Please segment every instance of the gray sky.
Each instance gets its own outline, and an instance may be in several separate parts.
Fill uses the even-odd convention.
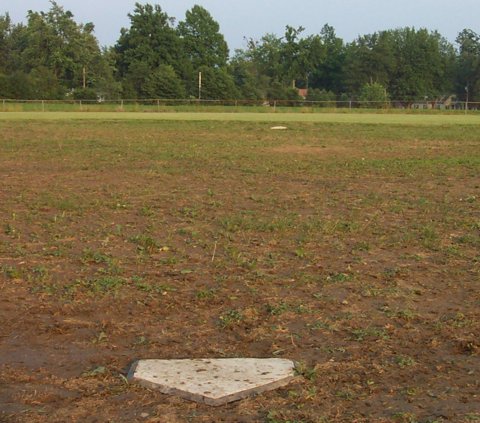
[[[160,4],[163,10],[178,21],[184,18],[185,12],[195,4],[205,7],[219,23],[231,50],[245,47],[244,37],[259,38],[266,33],[283,34],[286,25],[306,27],[305,34],[318,33],[326,22],[336,29],[337,35],[349,42],[358,36],[384,29],[392,29],[405,26],[424,27],[437,30],[448,39],[453,42],[460,31],[466,27],[480,33],[480,0],[454,1],[450,0],[280,0],[146,0],[139,3]],[[136,0],[60,0],[56,2],[73,13],[77,22],[94,22],[96,29],[96,35],[102,45],[113,45],[119,36],[120,28],[129,26],[128,13],[132,12]],[[8,11],[14,22],[24,21],[28,9],[36,11],[47,11],[50,6],[48,0],[0,0],[0,15]]]

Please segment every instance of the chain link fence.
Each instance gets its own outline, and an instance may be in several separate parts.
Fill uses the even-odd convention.
[[[459,101],[447,103],[432,101],[342,101],[276,100],[215,100],[181,99],[135,99],[129,100],[125,99],[113,100],[30,100],[0,99],[0,111],[5,112],[95,112],[166,112],[171,111],[200,112],[221,111],[265,112],[288,111],[311,112],[319,111],[338,110],[348,111],[354,109],[366,110],[417,111],[480,111],[480,103]]]

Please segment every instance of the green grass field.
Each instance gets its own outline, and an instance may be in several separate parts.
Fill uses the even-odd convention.
[[[340,123],[399,125],[425,125],[429,126],[448,125],[480,125],[480,114],[426,114],[372,113],[346,113],[342,111],[337,113],[322,112],[318,113],[290,113],[286,112],[278,113],[257,113],[233,112],[229,113],[201,112],[172,112],[156,113],[120,112],[10,112],[0,113],[0,120],[60,120],[64,121],[75,120],[98,120],[102,121],[121,120],[147,120],[196,121],[226,121],[257,122],[286,122]]]
[[[60,421],[100,421],[129,422],[140,420],[155,422],[349,423],[478,422],[480,303],[480,145],[479,116],[463,115],[172,113],[10,113],[0,115],[0,421],[38,423]],[[212,408],[174,398],[125,382],[128,366],[136,358],[184,358],[189,357],[282,357],[298,361],[299,383],[224,407]],[[288,125],[288,131],[271,131],[272,123]]]

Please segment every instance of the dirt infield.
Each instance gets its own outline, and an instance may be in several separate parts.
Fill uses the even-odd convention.
[[[480,132],[475,125],[378,125],[347,123],[290,122],[288,131],[273,131],[263,122],[83,121],[21,121],[1,119],[0,154],[0,422],[244,422],[480,422],[480,322]],[[125,376],[131,362],[139,358],[185,358],[282,357],[297,361],[304,381],[273,392],[214,409],[127,384]]]

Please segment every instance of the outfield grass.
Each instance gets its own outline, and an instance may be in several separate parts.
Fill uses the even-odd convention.
[[[0,113],[0,120],[12,121],[33,120],[53,120],[57,121],[80,120],[95,120],[100,121],[127,120],[189,121],[226,121],[287,123],[292,122],[337,123],[381,124],[386,125],[419,125],[430,126],[453,125],[480,125],[480,114],[403,114],[382,112],[378,113],[346,113],[342,111],[338,113],[287,113],[244,113],[186,112],[147,113],[129,112],[4,112]]]

